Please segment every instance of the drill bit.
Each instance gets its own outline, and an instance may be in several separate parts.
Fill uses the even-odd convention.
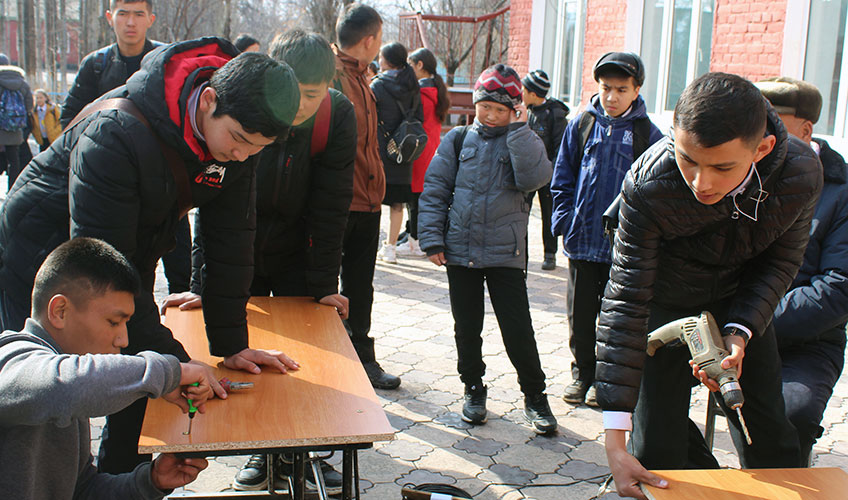
[[[741,406],[736,408],[737,415],[746,440],[748,445],[752,445],[752,441],[745,421],[741,411]]]
[[[224,389],[224,390],[228,392],[233,391],[237,391],[250,389],[254,387],[254,383],[250,382],[235,382],[231,381],[227,378],[222,378],[218,381]]]

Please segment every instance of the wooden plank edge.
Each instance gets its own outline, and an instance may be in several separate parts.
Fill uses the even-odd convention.
[[[165,445],[138,445],[138,454],[162,453],[201,452],[207,452],[211,453],[230,450],[255,450],[260,453],[262,449],[296,447],[325,446],[332,446],[352,444],[358,444],[391,441],[395,439],[395,432],[387,434],[359,435],[350,437],[329,437],[325,439],[308,438],[279,441],[252,441],[192,444],[188,443]],[[213,443],[216,448],[209,448]]]

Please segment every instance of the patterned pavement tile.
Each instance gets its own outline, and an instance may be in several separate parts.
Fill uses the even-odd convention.
[[[594,463],[576,459],[572,459],[561,466],[556,472],[560,475],[570,477],[577,480],[602,480],[602,478],[610,473],[609,468],[605,466],[601,466]]]
[[[516,467],[504,464],[493,464],[486,470],[481,473],[478,477],[482,480],[494,483],[520,487],[522,485],[526,485],[536,477],[535,473]]]
[[[400,438],[402,439],[397,439],[382,447],[377,451],[388,456],[406,461],[414,462],[433,450],[434,448],[426,444]]]
[[[492,439],[481,439],[470,437],[462,440],[453,446],[454,448],[466,451],[470,453],[475,453],[479,455],[491,457],[495,455],[506,447],[506,444]]]

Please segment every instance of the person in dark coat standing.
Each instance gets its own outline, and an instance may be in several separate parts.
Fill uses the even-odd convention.
[[[20,153],[21,147],[28,148],[26,141],[31,126],[29,118],[33,107],[33,99],[31,90],[26,80],[24,71],[20,68],[10,64],[9,58],[4,54],[0,53],[0,98],[6,92],[18,93],[23,102],[24,112],[24,126],[19,129],[9,130],[0,130],[0,144],[4,149],[4,155],[7,163],[8,189],[11,189],[17,177],[26,163],[21,162],[22,155],[31,159],[31,155],[25,156]]]
[[[719,396],[743,468],[779,468],[800,466],[798,434],[784,413],[777,342],[771,324],[774,311],[798,271],[809,236],[814,208],[822,188],[821,166],[812,149],[788,134],[779,117],[752,83],[736,75],[709,72],[687,86],[674,110],[674,134],[649,148],[627,173],[623,186],[609,282],[606,287],[597,333],[596,393],[604,418],[606,453],[619,495],[645,499],[638,482],[664,487],[668,484],[649,469],[718,468],[718,464],[689,415],[691,390],[698,378],[714,392],[719,388],[699,367],[690,365],[691,355],[686,345],[665,345],[649,358],[646,353],[646,334],[668,322],[709,311],[716,318],[728,355],[720,363],[724,369],[737,369],[745,403],[742,410],[753,445],[747,445],[738,417]],[[631,429],[630,451],[625,447],[625,433]]]
[[[823,167],[824,186],[814,213],[810,237],[801,267],[790,288],[776,308],[773,321],[782,364],[783,392],[787,415],[799,433],[802,464],[809,464],[813,445],[823,432],[820,422],[834,387],[843,369],[848,317],[848,166],[841,155],[832,149],[825,140],[812,137],[813,125],[818,121],[823,100],[818,89],[810,83],[786,77],[777,77],[756,84],[778,113],[788,132],[808,144],[818,155]]]
[[[376,99],[379,131],[378,135],[380,154],[386,179],[386,193],[382,204],[390,206],[390,222],[389,233],[378,254],[382,261],[396,264],[396,245],[403,217],[403,208],[412,198],[411,184],[413,161],[405,161],[400,164],[388,157],[387,145],[398,126],[410,114],[422,123],[424,119],[420,96],[420,88],[414,69],[407,63],[407,50],[401,43],[395,42],[381,46],[379,61],[382,70],[370,83]]]
[[[528,111],[528,126],[544,141],[549,160],[556,162],[557,157],[568,120],[569,107],[556,98],[547,98],[550,86],[547,74],[540,69],[529,73],[522,79],[523,89],[523,99]],[[550,183],[538,190],[539,202],[541,212],[544,259],[540,269],[544,270],[552,270],[556,268],[557,239],[553,234],[551,226],[553,201]]]
[[[349,299],[349,314],[345,324],[354,347],[373,387],[383,389],[395,389],[400,386],[401,378],[384,371],[376,359],[374,340],[370,335],[374,289],[373,282],[380,232],[381,203],[385,194],[385,178],[379,153],[377,112],[374,95],[365,77],[366,69],[379,52],[382,39],[382,18],[374,8],[358,3],[353,3],[345,6],[338,18],[336,26],[337,44],[332,45],[336,56],[336,75],[332,86],[343,93],[353,103],[357,127],[357,146],[354,167],[353,196],[343,240],[342,263],[340,276],[341,294]]]
[[[32,284],[37,268],[49,252],[64,241],[82,235],[105,240],[127,256],[141,275],[144,291],[136,298],[135,312],[128,324],[129,345],[123,352],[130,354],[151,350],[189,360],[185,349],[162,324],[153,294],[156,263],[173,246],[181,211],[199,207],[206,260],[203,270],[203,311],[211,355],[223,357],[225,366],[257,373],[263,364],[283,372],[298,365],[282,353],[248,348],[246,307],[253,270],[255,227],[255,154],[286,132],[297,111],[299,98],[296,79],[290,68],[260,53],[241,54],[226,40],[210,37],[170,45],[152,54],[126,84],[103,97],[130,99],[149,125],[121,109],[106,109],[92,113],[68,129],[25,168],[0,210],[0,320],[4,329],[20,330],[29,313]],[[99,469],[114,473],[128,472],[144,459],[136,451],[146,400],[108,418],[101,445]],[[167,162],[159,141],[172,148],[182,163]],[[219,397],[227,394],[217,386]]]
[[[442,78],[437,72],[437,61],[434,54],[427,48],[422,47],[409,54],[409,64],[414,70],[419,83],[423,116],[423,127],[427,135],[427,142],[420,156],[413,162],[411,190],[411,198],[407,205],[408,218],[406,226],[408,236],[406,241],[397,245],[397,255],[404,256],[425,257],[426,253],[421,250],[418,241],[418,202],[423,188],[425,175],[429,165],[441,141],[442,124],[450,106],[450,100],[447,88]]]
[[[151,0],[112,0],[110,8],[105,15],[116,36],[116,42],[91,53],[84,58],[63,105],[60,120],[61,125],[64,129],[82,109],[101,95],[126,83],[127,79],[139,69],[143,57],[163,43],[147,39],[146,33],[152,26],[156,18]],[[188,216],[180,220],[175,249],[163,256],[162,260],[170,294],[189,290],[191,267],[190,255],[191,249],[191,235]]]

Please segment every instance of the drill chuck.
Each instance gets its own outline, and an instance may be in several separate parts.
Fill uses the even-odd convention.
[[[744,397],[739,383],[735,380],[724,383],[724,384],[720,386],[720,391],[725,403],[729,408],[734,410],[741,407],[744,403]]]

